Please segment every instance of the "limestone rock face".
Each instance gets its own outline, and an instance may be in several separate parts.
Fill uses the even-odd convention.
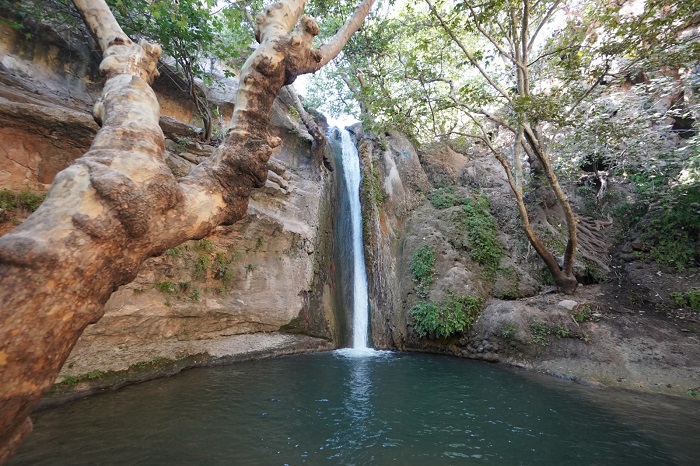
[[[366,196],[365,208],[368,221],[365,240],[368,245],[368,264],[371,287],[373,338],[378,346],[408,348],[425,346],[413,330],[409,310],[421,300],[416,294],[411,268],[412,254],[424,245],[430,246],[435,254],[435,274],[426,299],[438,304],[450,296],[478,295],[487,298],[493,296],[511,299],[534,295],[541,286],[535,275],[541,267],[536,256],[527,254],[525,239],[522,235],[516,208],[501,168],[495,160],[474,153],[466,155],[441,145],[424,147],[417,153],[408,140],[397,134],[387,133],[379,141],[365,140],[371,149],[363,159],[366,166],[372,165],[381,189],[382,206],[377,206],[377,196]],[[489,278],[471,256],[472,249],[463,220],[462,205],[437,210],[428,199],[435,186],[453,185],[457,195],[464,198],[488,197],[489,209],[498,227],[498,236],[504,252],[496,275]],[[365,180],[371,180],[372,174],[365,170]]]
[[[405,256],[403,236],[407,228],[406,224],[416,207],[423,202],[430,186],[415,149],[405,136],[395,132],[387,133],[380,138],[363,137],[360,127],[351,128],[358,136],[363,175],[361,194],[363,213],[363,229],[365,245],[365,261],[367,269],[370,301],[372,343],[379,348],[405,348],[407,326],[402,282],[405,278]]]

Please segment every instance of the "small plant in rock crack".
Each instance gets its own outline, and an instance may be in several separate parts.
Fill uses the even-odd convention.
[[[510,340],[514,338],[517,332],[517,328],[516,324],[512,323],[508,323],[501,326],[498,332],[499,337],[505,340]]]
[[[531,338],[530,343],[540,346],[545,347],[549,345],[548,337],[552,334],[552,330],[546,323],[542,322],[531,322],[529,326],[531,333]]]
[[[694,288],[695,289],[690,289],[684,292],[677,292],[671,293],[671,298],[678,307],[684,308],[688,308],[698,312],[700,312],[700,289]]]
[[[201,254],[197,259],[195,263],[194,272],[194,278],[198,279],[205,278],[208,270],[211,265],[211,258],[207,255]]]
[[[583,304],[577,306],[572,316],[575,322],[580,323],[591,320],[592,318],[592,314],[590,304]]]

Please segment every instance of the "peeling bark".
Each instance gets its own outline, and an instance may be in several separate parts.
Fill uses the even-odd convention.
[[[269,114],[274,100],[283,85],[290,83],[300,74],[316,71],[337,54],[353,32],[358,29],[375,0],[364,0],[348,22],[328,44],[312,50],[311,42],[319,30],[314,20],[303,16],[298,28],[292,31],[304,10],[305,0],[283,0],[258,15],[255,34],[261,44],[242,68],[232,125],[223,144],[209,161],[199,165],[178,182],[165,163],[164,138],[159,125],[159,105],[150,85],[157,74],[156,64],[161,52],[159,45],[132,42],[122,31],[103,0],[73,0],[76,7],[105,55],[100,68],[107,80],[101,98],[94,108],[95,119],[102,124],[89,151],[56,177],[43,205],[21,225],[0,240],[0,381],[0,464],[11,456],[32,427],[27,417],[41,396],[53,384],[62,365],[84,328],[102,317],[104,304],[117,287],[133,280],[142,261],[188,239],[200,239],[220,224],[229,224],[245,217],[250,191],[264,185],[268,171],[268,159],[280,140],[269,135]]]

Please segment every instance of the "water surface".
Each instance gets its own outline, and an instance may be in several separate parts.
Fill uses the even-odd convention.
[[[190,370],[171,378],[161,379],[78,401],[34,414],[35,430],[11,464],[118,464],[285,465],[309,464],[368,465],[534,464],[557,465],[645,465],[700,464],[700,405],[697,401],[593,390],[566,382],[525,374],[474,361],[439,356],[401,353],[377,353],[365,358],[337,352],[240,363],[231,366]]]

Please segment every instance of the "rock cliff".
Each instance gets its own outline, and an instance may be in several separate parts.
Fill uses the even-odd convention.
[[[700,319],[695,312],[674,308],[669,295],[697,282],[697,275],[676,272],[641,260],[617,262],[615,239],[624,237],[625,231],[614,228],[611,219],[596,220],[586,216],[585,199],[573,196],[580,219],[581,246],[576,273],[583,285],[573,298],[558,294],[540,258],[528,247],[502,167],[476,145],[460,152],[439,143],[416,151],[405,138],[393,132],[377,136],[367,135],[360,143],[364,172],[365,243],[372,309],[372,338],[377,347],[444,353],[480,360],[505,363],[596,385],[695,397],[700,388]],[[445,303],[456,297],[469,295],[486,298],[480,314],[470,329],[445,338],[417,335],[411,309],[420,302]],[[532,221],[554,251],[562,245],[557,229],[564,219],[556,209],[534,202]],[[425,246],[434,253],[434,271],[427,290],[421,290],[411,270],[414,253]],[[478,223],[470,222],[465,204],[482,208]],[[492,239],[484,233],[494,226]]]

